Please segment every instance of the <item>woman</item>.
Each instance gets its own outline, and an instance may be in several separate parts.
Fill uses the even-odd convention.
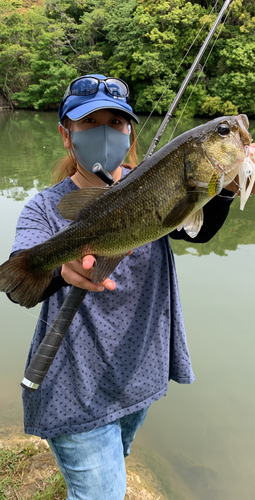
[[[29,353],[27,365],[56,315],[71,285],[99,293],[89,293],[80,307],[46,377],[35,393],[23,391],[25,432],[47,438],[68,487],[68,499],[97,500],[124,500],[126,485],[124,457],[128,455],[136,432],[143,422],[150,404],[166,394],[169,379],[182,383],[191,383],[194,379],[187,347],[173,256],[168,236],[137,249],[120,263],[111,276],[102,283],[95,284],[90,281],[94,257],[90,256],[67,263],[55,271],[55,275],[44,295],[44,301]],[[128,172],[122,163],[128,151],[130,132],[134,143],[132,120],[139,121],[128,103],[128,86],[120,80],[99,75],[80,77],[70,84],[59,108],[60,123],[59,129],[69,156],[60,169],[61,182],[37,195],[26,205],[19,219],[13,253],[40,243],[70,223],[59,215],[56,207],[61,198],[70,191],[104,184],[92,171],[93,164],[100,162],[116,182]],[[228,197],[215,197],[205,208],[205,222],[198,236],[191,240],[184,231],[173,231],[171,237],[198,242],[208,241],[219,229],[227,216],[232,197]]]

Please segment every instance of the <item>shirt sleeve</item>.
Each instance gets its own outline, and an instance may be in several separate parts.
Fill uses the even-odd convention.
[[[234,198],[234,194],[230,191],[223,189],[220,194],[220,196],[216,196],[209,202],[203,207],[204,215],[204,221],[200,231],[196,237],[192,238],[188,235],[184,229],[179,230],[181,231],[175,230],[170,233],[170,237],[177,240],[184,240],[189,242],[200,243],[206,243],[217,233],[224,223],[228,215],[231,203],[232,203]]]
[[[50,223],[50,220],[47,214],[49,210],[46,206],[44,197],[41,192],[39,193],[27,203],[23,209],[19,217],[16,228],[15,240],[12,248],[11,257],[15,252],[30,248],[43,242],[54,234],[53,230]]]
[[[42,193],[39,193],[26,204],[21,213],[18,220],[16,230],[15,240],[11,251],[10,258],[23,250],[30,248],[43,242],[54,234],[54,218],[51,207],[45,198],[43,191]],[[53,277],[49,285],[44,292],[41,301],[42,301],[54,294],[63,286],[69,286],[61,276],[61,266],[54,270]],[[12,299],[10,294],[8,292],[7,297],[14,302]]]

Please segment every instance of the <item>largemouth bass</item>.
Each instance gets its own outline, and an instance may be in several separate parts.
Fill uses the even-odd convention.
[[[234,117],[221,117],[199,126],[177,137],[153,155],[141,163],[125,177],[111,187],[79,189],[64,196],[57,207],[60,214],[68,220],[74,220],[68,226],[44,242],[20,253],[0,266],[0,291],[11,293],[12,298],[23,306],[32,307],[39,301],[45,289],[51,281],[54,269],[65,262],[81,258],[88,254],[92,254],[97,258],[92,278],[92,282],[101,282],[110,275],[128,251],[160,238],[182,225],[191,235],[197,234],[202,224],[202,207],[234,179],[246,155],[246,148],[251,142],[251,137],[248,131],[249,122],[245,114]]]

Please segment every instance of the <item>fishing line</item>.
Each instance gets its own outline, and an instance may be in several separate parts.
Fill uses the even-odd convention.
[[[185,110],[197,85],[202,73],[203,72],[206,65],[214,47],[220,35],[228,17],[232,7],[233,3],[231,4],[230,5],[229,10],[222,24],[218,34],[215,39],[215,40],[209,52],[204,64],[201,69],[196,81],[190,94],[186,102],[179,118],[173,131],[172,132],[168,142],[170,142],[181,120]]]
[[[230,176],[224,169],[221,165],[217,164],[217,168],[219,168],[224,174],[224,175],[228,176],[231,181],[235,183],[235,184],[239,189],[240,190],[241,190],[241,186],[235,181],[235,179]]]
[[[234,199],[237,195],[239,193],[235,193],[233,196],[229,196],[217,195],[211,196],[211,200],[212,199],[216,196],[217,196],[228,199]],[[198,190],[188,190],[185,192],[190,193],[206,194],[206,192],[201,190],[200,191]]]
[[[177,74],[180,68],[187,57],[190,51],[194,44],[204,27],[207,22],[208,19],[216,8],[219,1],[220,0],[216,0],[215,4],[212,8],[210,12],[207,16],[204,22],[194,39],[177,68],[175,72],[172,76],[162,93],[158,100],[154,106],[151,112],[144,123],[137,136],[135,139],[133,144],[126,155],[124,159],[128,156],[130,150],[138,140],[143,130],[147,124],[159,103],[163,97],[165,93],[169,87],[171,83]]]
[[[42,318],[41,318],[38,316],[34,315],[27,311],[25,311],[26,314],[34,318],[38,321],[40,321],[44,323],[47,327],[52,328],[58,335],[58,331],[52,326],[54,325],[50,323]],[[68,347],[70,351],[74,358],[75,358],[75,355],[71,347],[68,343],[65,338],[63,340]],[[15,305],[18,307],[18,306],[16,303]]]
[[[32,314],[26,310],[25,309],[25,314],[26,314],[34,318],[38,321],[40,320],[40,321],[44,323],[50,328],[52,328],[58,335],[58,332],[56,328],[54,328],[54,320],[52,324],[42,318],[39,317],[41,316],[37,316],[33,314]],[[66,309],[74,310],[74,308],[68,308]],[[18,304],[15,304],[16,307],[18,307]],[[38,302],[37,306],[39,304]]]
[[[48,327],[52,327],[52,325],[48,322],[42,318],[40,318],[40,317],[33,314],[32,314],[26,310],[25,309],[25,314],[26,314],[34,318],[38,321],[40,320],[41,322],[45,323]],[[16,307],[18,307],[18,304],[15,304]]]

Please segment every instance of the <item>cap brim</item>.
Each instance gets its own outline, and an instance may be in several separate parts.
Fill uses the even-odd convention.
[[[128,105],[123,103],[123,106],[119,103],[110,102],[105,100],[95,100],[92,102],[87,102],[67,112],[66,115],[73,121],[77,121],[87,116],[92,112],[97,111],[103,109],[111,109],[118,110],[123,112],[132,118],[136,123],[141,123],[138,117],[128,109],[127,110]]]

